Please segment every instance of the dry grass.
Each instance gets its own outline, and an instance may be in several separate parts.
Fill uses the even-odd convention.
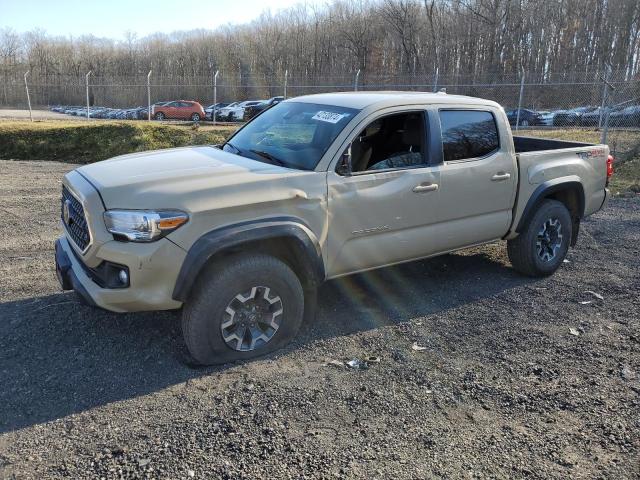
[[[92,121],[85,123],[74,121],[23,121],[0,121],[0,158],[22,160],[55,160],[76,163],[89,163],[128,153],[141,151],[192,145],[216,144],[225,140],[238,127],[232,126],[200,126],[196,129],[189,123],[178,125],[128,121],[117,122],[111,121]]]

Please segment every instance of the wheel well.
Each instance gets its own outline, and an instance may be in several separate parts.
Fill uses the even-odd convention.
[[[549,199],[555,200],[561,202],[569,211],[572,221],[572,231],[571,246],[575,246],[577,239],[580,225],[580,221],[584,214],[585,203],[583,187],[578,178],[574,177],[576,179],[566,180],[561,178],[549,181],[538,186],[529,199],[516,228],[516,232],[521,233],[524,228],[532,216],[544,200]]]
[[[543,198],[556,200],[564,204],[569,211],[572,217],[582,218],[583,208],[582,201],[580,197],[580,193],[577,187],[570,187],[550,193]]]
[[[305,291],[316,288],[322,280],[317,278],[318,276],[312,266],[303,246],[293,237],[282,236],[264,239],[247,241],[242,243],[224,248],[214,254],[208,261],[202,270],[204,271],[207,267],[233,255],[252,253],[257,253],[269,255],[279,259],[288,265],[298,277]]]
[[[570,213],[572,221],[572,231],[571,246],[576,245],[580,224],[580,220],[584,213],[584,195],[581,189],[578,185],[568,185],[561,188],[550,192],[543,197],[543,199],[550,199],[558,201],[566,207]]]

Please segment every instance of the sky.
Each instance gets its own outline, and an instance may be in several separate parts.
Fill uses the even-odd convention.
[[[122,40],[127,31],[134,32],[139,38],[157,32],[169,33],[178,30],[213,29],[221,25],[244,23],[257,18],[263,10],[269,9],[274,13],[280,9],[304,2],[300,0],[45,0],[0,0],[0,28],[8,27],[20,33],[39,28],[52,35],[77,37],[86,34]]]

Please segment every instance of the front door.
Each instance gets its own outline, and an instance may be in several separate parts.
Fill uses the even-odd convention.
[[[328,190],[329,228],[327,242],[327,268],[329,278],[425,256],[426,252],[438,247],[430,243],[436,238],[425,234],[425,230],[434,224],[438,217],[440,190],[440,167],[429,165],[426,115],[424,110],[387,113],[371,120],[350,140],[351,162],[353,170],[352,175],[341,175],[331,168],[327,175]]]
[[[328,237],[328,276],[332,277],[424,256],[425,249],[429,249],[429,237],[425,236],[425,228],[437,221],[440,173],[438,167],[425,167],[343,177],[333,172],[328,173],[329,232]]]

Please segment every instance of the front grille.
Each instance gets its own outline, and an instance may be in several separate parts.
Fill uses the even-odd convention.
[[[82,205],[71,193],[64,185],[62,189],[61,206],[61,217],[68,234],[77,246],[83,251],[86,249],[90,241],[90,237],[87,223]]]

